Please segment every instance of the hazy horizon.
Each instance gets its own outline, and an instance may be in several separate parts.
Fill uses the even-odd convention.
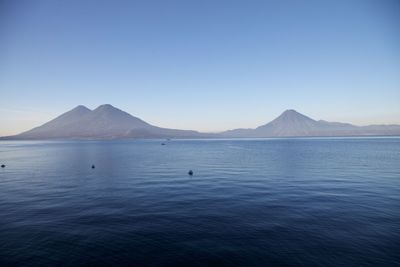
[[[177,121],[169,125],[162,122],[158,123],[159,120],[155,119],[154,121],[148,120],[145,118],[129,112],[128,113],[134,116],[144,120],[149,123],[160,127],[182,129],[189,130],[193,130],[201,132],[210,133],[217,133],[229,130],[241,128],[255,128],[271,121],[277,117],[281,114],[286,110],[292,109],[293,108],[287,108],[278,113],[270,114],[266,114],[266,120],[257,122],[254,122],[251,124],[244,122],[244,125],[235,124],[230,128],[214,128],[217,130],[207,130],[207,128],[198,128],[185,128],[185,125]],[[21,125],[21,127],[17,127],[7,130],[11,130],[8,133],[6,128],[0,128],[0,136],[15,135],[31,129],[42,125],[47,122],[52,120],[73,108],[73,107],[60,113],[52,115],[48,115],[46,112],[38,111],[38,114],[33,114],[41,116],[41,120],[30,121],[31,126],[27,126],[27,124]],[[302,110],[293,109],[300,113],[309,117],[316,120],[323,120],[332,122],[336,122],[349,123],[358,126],[365,126],[378,124],[378,125],[382,124],[387,125],[393,124],[400,125],[400,120],[398,123],[395,119],[393,123],[382,120],[375,123],[367,123],[369,122],[362,123],[362,121],[359,123],[337,119],[338,120],[330,120],[325,118],[319,117],[315,117],[301,111]],[[101,105],[90,107],[84,105],[82,105],[92,110]],[[23,111],[16,111],[16,113],[23,113]],[[114,105],[112,106],[119,108],[118,106]],[[24,114],[30,114],[32,113],[28,112]],[[162,117],[162,111],[159,116]],[[206,127],[208,125],[203,125]],[[21,118],[23,117],[21,114]]]
[[[73,1],[67,2],[45,1],[1,1],[0,6],[0,126],[0,136],[16,134],[40,125],[81,104],[93,109],[102,104],[108,103],[150,123],[162,127],[197,130],[203,132],[216,132],[237,128],[254,128],[270,121],[288,109],[293,109],[316,120],[338,121],[358,125],[381,124],[400,124],[400,58],[399,1],[256,1],[249,3],[234,1],[211,1],[193,2],[179,1],[121,2]]]
[[[103,104],[93,108],[89,108],[84,105],[79,105],[38,126],[18,134],[23,134],[22,138],[34,138],[42,139],[63,138],[77,138],[81,137],[98,138],[106,138],[112,136],[115,138],[148,138],[152,136],[155,138],[164,136],[178,138],[210,138],[210,136],[192,135],[186,132],[194,129],[172,129],[167,127],[163,127],[167,132],[156,130],[161,126],[150,123],[144,119],[132,115],[110,104]],[[254,127],[249,128],[239,127],[212,132],[197,132],[207,134],[216,134],[220,137],[246,138],[253,137],[286,137],[290,136],[294,137],[317,136],[364,136],[379,135],[388,136],[399,135],[400,124],[390,125],[389,124],[371,125],[367,126],[385,126],[380,128],[373,127],[362,130],[357,127],[354,130],[353,126],[364,126],[362,125],[349,124],[350,128],[336,128],[337,123],[345,123],[347,122],[331,121],[312,118],[293,109],[286,109],[270,121],[261,123]],[[140,131],[126,135],[133,129],[143,129],[143,127],[147,129],[147,134],[139,135]],[[250,130],[256,132],[242,132],[242,130]],[[268,125],[268,131],[262,130]],[[398,128],[388,128],[386,126],[393,126]],[[328,129],[326,122],[330,125]],[[170,129],[175,132],[168,132]],[[67,130],[64,125],[68,125]],[[308,124],[312,121],[312,125]],[[213,138],[218,136],[211,136]]]

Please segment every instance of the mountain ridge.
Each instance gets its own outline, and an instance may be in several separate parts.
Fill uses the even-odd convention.
[[[347,123],[337,122],[331,122],[323,120],[315,120],[292,109],[287,109],[272,121],[255,128],[242,129],[240,128],[217,133],[203,133],[195,131],[164,128],[152,125],[143,120],[113,106],[109,104],[103,104],[92,110],[80,104],[74,108],[39,126],[16,135],[10,136],[0,137],[1,140],[64,139],[111,139],[134,138],[251,138],[274,137],[295,137],[318,136],[358,136],[381,135],[400,135],[400,125],[378,125],[358,126]]]

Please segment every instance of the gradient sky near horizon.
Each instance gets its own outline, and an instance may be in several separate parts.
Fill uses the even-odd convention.
[[[218,131],[235,128],[249,128],[265,124],[287,109],[294,109],[315,119],[348,122],[360,125],[380,123],[400,123],[400,0],[353,0],[319,1],[314,0],[238,1],[147,0],[139,1],[24,1],[0,0],[0,135],[15,134],[41,124],[80,104],[92,109],[106,102],[158,126],[205,131]]]

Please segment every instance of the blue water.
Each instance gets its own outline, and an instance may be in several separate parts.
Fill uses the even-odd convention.
[[[322,138],[316,139],[214,140],[166,140],[17,142],[0,142],[0,164],[6,164],[6,168],[0,170],[0,266],[400,266],[400,138]],[[194,172],[193,177],[187,174],[191,168]]]

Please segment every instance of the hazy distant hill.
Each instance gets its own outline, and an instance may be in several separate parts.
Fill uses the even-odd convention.
[[[92,111],[84,106],[79,106],[40,126],[15,136],[8,137],[8,139],[60,139],[83,138],[144,138],[179,137],[183,138],[202,137],[208,137],[208,134],[202,134],[195,131],[170,129],[157,127],[114,107],[107,104],[100,106]]]
[[[3,137],[0,139],[29,139],[75,139],[79,138],[94,139],[141,138],[215,138],[230,137],[234,138],[255,137],[274,137],[319,136],[357,136],[380,135],[400,135],[400,125],[381,125],[357,126],[346,123],[335,122],[319,121],[310,118],[293,110],[287,110],[271,122],[254,129],[238,129],[226,131],[218,134],[201,133],[195,131],[161,128],[150,124],[110,105],[106,104],[98,107],[92,111],[84,106],[79,106],[40,126],[14,136]]]
[[[231,130],[221,133],[222,136],[229,137],[280,137],[313,136],[353,136],[376,135],[400,135],[400,125],[381,125],[357,126],[347,123],[333,122],[329,122],[321,120],[314,120],[294,110],[287,110],[272,121],[266,124],[253,129],[239,129]]]

